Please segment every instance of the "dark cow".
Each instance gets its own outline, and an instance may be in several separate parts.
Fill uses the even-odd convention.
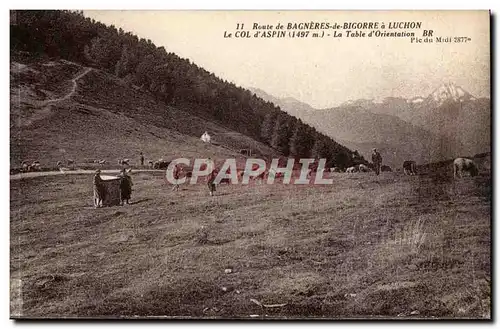
[[[167,169],[167,168],[170,163],[170,161],[160,160],[159,160],[153,163],[153,169]]]
[[[241,149],[240,152],[240,154],[247,156],[252,156],[252,150],[248,149]]]
[[[381,167],[381,171],[384,172],[392,172],[392,168],[390,166],[386,165],[382,165]]]
[[[464,172],[468,172],[473,177],[478,175],[478,168],[474,161],[470,159],[466,158],[458,158],[453,161],[454,172],[454,178],[457,178],[457,175],[460,179],[462,177]]]
[[[130,160],[128,159],[120,159],[119,161],[118,159],[118,164],[121,165],[127,165],[128,167]]]
[[[330,167],[330,172],[333,173],[341,173],[342,171],[343,170],[339,167],[332,167],[331,169]]]
[[[404,161],[403,166],[404,174],[407,175],[416,175],[416,165],[415,161]]]

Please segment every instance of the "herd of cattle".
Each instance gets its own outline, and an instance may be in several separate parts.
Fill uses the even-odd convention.
[[[20,171],[23,172],[29,172],[44,171],[39,160],[31,162],[29,161],[22,161]],[[75,165],[75,161],[71,159],[68,159],[64,161],[57,161],[56,166],[59,169],[72,169]],[[150,167],[153,169],[166,169],[169,163],[162,160],[154,162],[150,160]],[[108,161],[104,159],[85,159],[81,162],[84,164],[97,164],[101,166],[107,165]],[[123,166],[130,166],[130,159],[118,159],[117,164]]]
[[[464,173],[468,173],[472,176],[477,176],[479,171],[476,163],[472,160],[468,158],[458,158],[453,161],[453,176],[456,178],[461,178]],[[348,173],[364,173],[373,171],[368,165],[361,164],[360,164],[346,168],[345,170],[339,167],[332,167],[328,169],[329,172],[334,173],[339,173],[343,172]],[[39,161],[28,162],[24,160],[21,164],[21,172],[43,171]],[[402,170],[405,175],[416,175],[417,173],[415,161],[404,161],[403,163]],[[162,159],[155,161],[149,161],[148,166],[152,169],[163,170],[167,169],[170,162]],[[60,161],[57,162],[57,167],[61,170],[65,164],[70,167],[74,167],[75,161],[68,158],[64,163]],[[102,159],[97,160],[93,159],[85,159],[84,163],[90,163],[102,165],[107,164],[107,161]],[[119,159],[117,164],[124,166],[130,166],[130,159]],[[381,165],[381,172],[392,172],[392,167],[385,165]],[[191,171],[187,170],[187,175],[189,175]],[[276,178],[281,177],[277,173]]]

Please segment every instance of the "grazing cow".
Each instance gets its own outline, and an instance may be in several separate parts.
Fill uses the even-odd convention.
[[[57,164],[57,166],[59,170],[61,173],[65,173],[69,170],[72,170],[68,168],[63,166],[63,165],[62,161],[58,161]]]
[[[34,171],[39,171],[41,170],[41,166],[39,161],[34,161],[31,165],[31,169]]]
[[[469,172],[471,177],[477,176],[478,174],[478,168],[476,164],[473,160],[466,158],[458,158],[453,161],[454,170],[454,178],[458,177],[460,178],[462,177],[464,172]]]
[[[155,162],[154,161],[153,168],[156,169],[167,169],[169,164],[170,164],[170,161],[166,161],[162,159],[159,160]]]
[[[354,166],[350,167],[349,166],[346,170],[346,173],[354,173],[358,171],[358,168]]]
[[[404,161],[403,166],[404,174],[407,175],[416,175],[416,165],[415,161],[410,161],[406,160],[408,161]]]
[[[240,152],[240,154],[247,156],[252,156],[252,150],[248,149],[241,149]]]
[[[390,166],[386,165],[382,165],[381,167],[381,171],[384,172],[392,172],[392,168]]]
[[[202,135],[200,139],[204,142],[207,143],[211,143],[211,137],[206,130],[203,135]]]
[[[22,171],[30,171],[30,166],[27,161],[22,161],[21,165],[22,169]]]
[[[370,170],[371,169],[367,166],[363,164],[359,164],[358,169],[359,172],[369,172]]]

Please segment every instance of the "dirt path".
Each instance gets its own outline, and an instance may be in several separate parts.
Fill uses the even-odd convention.
[[[64,172],[60,171],[55,171],[35,172],[21,173],[10,175],[10,180],[14,180],[39,177],[60,175],[91,174],[95,173],[95,170],[69,170]],[[164,170],[150,169],[132,169],[132,173],[149,172],[164,172]],[[107,170],[101,170],[101,173],[117,174],[121,171],[118,169],[111,169]]]
[[[79,74],[70,80],[72,83],[72,87],[70,92],[62,97],[45,101],[40,101],[35,105],[40,108],[28,118],[24,118],[18,122],[20,127],[24,127],[29,126],[34,122],[41,120],[51,115],[52,110],[50,105],[59,102],[69,99],[70,97],[74,95],[77,89],[77,81],[91,71],[93,69],[87,67]]]
[[[50,104],[56,102],[62,101],[67,99],[71,97],[76,92],[77,86],[77,80],[81,78],[91,71],[93,69],[86,67],[84,71],[72,79],[71,78],[72,85],[73,83],[72,89],[68,94],[60,98],[54,99],[47,101],[47,104]]]

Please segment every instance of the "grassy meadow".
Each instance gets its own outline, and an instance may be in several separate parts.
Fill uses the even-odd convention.
[[[271,185],[261,184],[218,186],[217,196],[209,198],[206,184],[182,185],[179,191],[173,192],[161,173],[146,172],[133,174],[134,188],[131,205],[96,209],[92,207],[92,175],[61,175],[11,180],[10,219],[11,259],[11,317],[125,317],[129,316],[246,318],[285,317],[372,318],[490,318],[491,181],[488,174],[455,181],[448,176],[404,176],[398,173],[368,174],[331,174],[335,184],[320,186]]]

